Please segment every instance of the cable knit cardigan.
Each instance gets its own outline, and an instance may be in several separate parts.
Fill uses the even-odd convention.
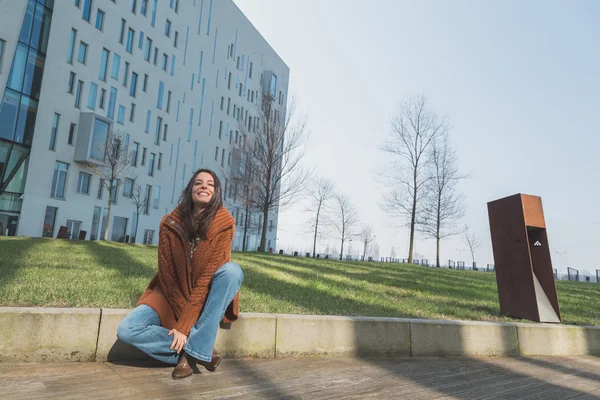
[[[175,329],[186,336],[197,321],[203,309],[214,273],[224,264],[230,260],[231,249],[235,228],[234,218],[223,206],[217,213],[207,233],[207,239],[200,242],[191,258],[188,243],[188,236],[184,228],[183,221],[177,208],[163,218],[160,224],[158,254],[158,272],[138,301],[136,305],[146,304],[158,313],[162,326],[168,329]],[[222,322],[231,323],[237,319],[239,311],[239,291],[228,307]]]

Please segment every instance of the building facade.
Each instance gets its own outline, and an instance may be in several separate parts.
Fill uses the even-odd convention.
[[[278,99],[277,105],[284,114],[290,70],[231,0],[14,0],[0,2],[0,151],[0,231],[5,235],[57,237],[60,230],[71,238],[100,239],[108,218],[108,239],[157,244],[159,220],[176,206],[184,186],[198,168],[217,170],[223,185],[225,203],[237,222],[234,250],[241,249],[244,222],[236,185],[230,179],[233,151],[248,140],[257,122],[261,90],[266,87]],[[103,189],[100,177],[88,168],[89,163],[102,158],[98,152],[110,132],[117,132],[123,138],[132,173],[121,180],[112,194]],[[247,249],[256,249],[259,244],[262,219],[258,212],[251,215],[253,228],[247,232]],[[275,211],[268,220],[267,248],[276,249],[277,215]],[[139,216],[131,199],[132,193],[138,185],[147,200]],[[111,216],[107,218],[108,195],[112,198]]]

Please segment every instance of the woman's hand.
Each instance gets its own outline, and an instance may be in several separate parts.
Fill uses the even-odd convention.
[[[173,336],[173,341],[170,347],[171,350],[175,349],[177,353],[180,353],[187,341],[187,336],[181,333],[175,329],[171,329],[168,334],[168,336],[174,335]]]

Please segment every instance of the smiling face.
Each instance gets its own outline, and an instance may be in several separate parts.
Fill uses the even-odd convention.
[[[205,172],[201,172],[196,175],[193,183],[192,190],[192,200],[195,206],[202,208],[206,207],[211,200],[213,196],[214,192],[215,184],[213,176],[209,173]]]

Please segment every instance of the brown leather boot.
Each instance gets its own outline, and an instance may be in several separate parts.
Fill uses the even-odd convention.
[[[186,378],[192,375],[197,368],[194,364],[196,360],[192,357],[188,355],[185,351],[182,351],[178,363],[174,369],[172,373],[172,378],[178,380],[176,379],[181,379]]]
[[[221,363],[223,359],[223,357],[215,351],[213,350],[211,362],[207,362],[199,360],[195,360],[197,364],[204,366],[208,371],[213,372],[218,368]]]

